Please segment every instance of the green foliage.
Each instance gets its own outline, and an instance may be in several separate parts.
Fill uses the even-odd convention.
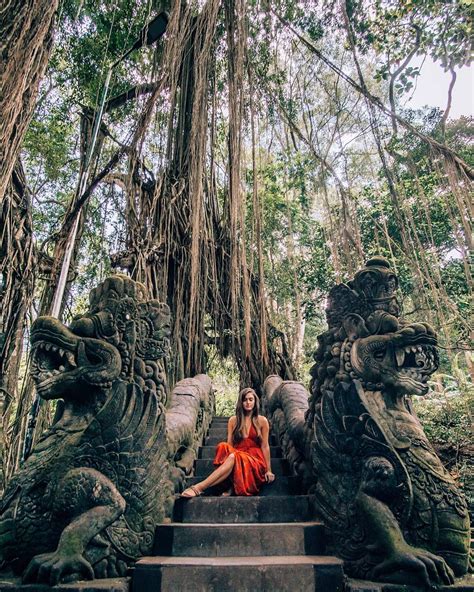
[[[23,145],[28,155],[31,165],[42,163],[45,175],[52,179],[57,179],[64,175],[65,159],[73,157],[73,136],[75,131],[71,115],[63,105],[51,101],[49,110],[37,110],[37,114],[29,126]]]
[[[418,55],[426,54],[446,68],[453,66],[459,67],[469,62],[470,48],[470,36],[472,32],[472,11],[468,2],[446,2],[438,0],[396,0],[392,2],[377,2],[370,7],[365,0],[347,0],[346,5],[359,45],[365,52],[372,48],[380,55],[386,55],[386,62],[377,69],[376,76],[387,80],[390,70],[394,70],[414,49]],[[403,93],[408,91],[413,85],[413,79],[419,75],[419,68],[408,67],[398,79],[398,90]]]
[[[420,262],[416,268],[414,261],[420,260],[418,251],[422,251],[424,259],[432,274],[432,282],[445,292],[443,307],[444,318],[449,320],[449,326],[436,327],[445,345],[469,343],[470,326],[468,320],[473,307],[466,276],[466,268],[459,245],[462,222],[459,209],[453,207],[457,199],[450,184],[441,181],[440,174],[433,167],[433,155],[426,143],[409,134],[402,134],[391,140],[390,147],[398,156],[394,163],[397,182],[398,201],[395,202],[383,177],[366,185],[358,192],[357,213],[365,252],[369,255],[379,253],[389,258],[398,271],[401,291],[406,302],[405,311],[421,309],[417,317],[432,321],[439,311],[429,300],[432,287],[426,279],[427,271]],[[410,120],[426,133],[441,140],[439,127],[441,116],[440,110],[420,110],[416,112],[405,112]],[[464,127],[454,120],[447,127],[447,136],[451,137],[468,158],[472,158],[472,122],[467,118],[463,118]],[[406,253],[401,232],[402,228],[413,246],[413,253]],[[421,308],[422,295],[426,297]]]
[[[444,388],[440,391],[434,391],[416,404],[416,411],[430,440],[439,444],[450,444],[459,447],[467,446],[471,439],[470,430],[472,426],[471,408],[474,403],[474,393],[472,386],[463,392],[459,388],[459,384],[452,375],[437,375],[443,382]],[[440,387],[436,382],[433,386]]]
[[[132,2],[124,2],[65,0],[61,14],[61,22],[58,28],[58,39],[50,66],[60,77],[60,83],[69,85],[69,90],[75,103],[79,102],[93,107],[97,104],[107,66],[119,57],[133,44],[142,28],[150,19],[150,2],[143,0]],[[118,66],[114,71],[114,78],[111,89],[111,97],[119,93],[138,81],[134,76],[139,75],[143,57],[142,53],[134,52],[128,57],[126,62]]]
[[[397,269],[406,310],[417,310],[416,294],[430,289],[414,272],[412,262],[403,249],[398,205],[393,200],[375,150],[366,107],[358,95],[310,54],[260,2],[253,0],[246,3],[249,29],[247,60],[254,84],[253,106],[256,112],[258,195],[261,204],[265,283],[272,324],[290,335],[294,332],[297,294],[306,320],[303,361],[299,372],[304,376],[316,345],[316,335],[324,329],[324,306],[327,293],[336,282],[349,278],[343,262],[338,268],[333,254],[341,250],[343,215],[335,180],[313,153],[322,154],[349,191],[355,225],[360,230],[362,250],[367,257],[378,254],[388,257]],[[24,158],[34,195],[34,234],[50,254],[55,232],[76,189],[79,169],[79,114],[83,106],[96,107],[107,66],[128,48],[148,19],[162,9],[161,2],[139,2],[63,0],[55,46],[24,147]],[[447,55],[456,67],[463,63],[469,29],[469,4],[399,0],[386,3],[351,0],[345,3],[354,31],[362,70],[370,89],[384,95],[390,75],[411,50],[421,27],[420,53],[442,61]],[[430,150],[411,133],[392,136],[389,122],[381,122],[379,131],[390,155],[395,155],[392,164],[403,198],[404,220],[413,219],[412,235],[438,272],[457,317],[449,316],[451,341],[466,341],[469,309],[469,295],[454,226],[460,222],[447,215],[454,196],[435,173]],[[90,289],[110,271],[109,254],[125,247],[126,225],[125,201],[99,185],[89,205],[70,307],[73,313]],[[306,35],[351,77],[358,78],[347,44],[338,1],[280,0],[275,9]],[[220,20],[213,79],[217,104],[214,155],[217,172],[217,191],[224,222],[227,209],[228,72],[224,20]],[[156,80],[160,48],[148,48],[132,54],[115,69],[109,96],[113,96],[141,81]],[[253,260],[253,274],[258,275],[248,110],[250,104],[249,89],[245,80],[243,132],[248,261]],[[158,109],[141,153],[157,176],[167,139],[162,129],[166,116]],[[473,165],[473,119],[464,118],[446,125],[446,141]],[[117,139],[125,143],[136,122],[139,105],[132,100],[125,106],[105,115],[105,124]],[[440,124],[442,113],[435,109],[399,112],[424,133],[443,142]],[[223,405],[232,413],[238,385],[235,377],[222,383]],[[419,74],[418,68],[408,64],[397,78],[400,92],[406,92]],[[107,138],[98,167],[106,162],[118,144]],[[282,107],[292,123],[305,133],[304,142],[281,116]],[[421,310],[418,319],[432,311]]]
[[[228,417],[234,415],[239,391],[239,373],[234,361],[228,358],[223,359],[219,357],[215,346],[207,346],[208,360],[208,367],[207,372],[211,379],[215,390],[215,412],[216,416]]]
[[[445,463],[470,501],[474,503],[474,448],[472,444],[472,435],[474,400],[474,386],[468,373],[460,364],[460,354],[453,359],[451,367],[452,374],[435,374],[430,385],[433,390],[426,397],[414,399],[414,407],[428,437],[439,451]]]

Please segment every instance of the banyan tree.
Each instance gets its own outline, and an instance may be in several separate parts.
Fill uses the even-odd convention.
[[[447,268],[449,250],[455,250],[462,285],[473,287],[468,258],[470,242],[470,185],[473,175],[468,152],[450,144],[446,113],[432,134],[404,114],[397,104],[396,85],[416,52],[442,46],[447,34],[457,42],[453,59],[462,65],[465,46],[458,34],[467,16],[460,7],[413,7],[412,28],[404,26],[405,12],[396,15],[409,38],[379,77],[385,86],[372,90],[370,50],[394,52],[380,41],[375,24],[365,21],[364,3],[250,2],[243,0],[169,1],[107,4],[64,1],[57,14],[56,46],[40,91],[36,118],[24,154],[27,174],[18,159],[19,148],[35,99],[36,88],[47,63],[56,4],[30,0],[29,22],[22,9],[16,22],[2,12],[0,29],[12,43],[0,59],[3,89],[23,88],[24,94],[2,93],[0,108],[11,116],[1,119],[0,154],[4,155],[0,179],[1,311],[2,434],[4,481],[8,480],[25,454],[25,437],[35,440],[52,418],[51,408],[38,404],[27,375],[18,380],[27,330],[34,316],[56,312],[65,319],[71,316],[70,304],[84,275],[91,275],[80,289],[93,287],[111,272],[122,272],[148,287],[149,297],[169,305],[171,316],[171,353],[167,370],[169,383],[206,371],[209,351],[234,360],[242,383],[261,391],[266,376],[277,373],[284,380],[295,379],[301,368],[305,320],[322,316],[311,308],[316,300],[321,308],[332,278],[341,282],[359,268],[368,254],[383,253],[411,282],[410,302],[438,327],[449,356],[465,350],[471,329],[461,304],[453,301],[443,265]],[[43,131],[48,142],[58,142],[61,165],[49,172],[38,156]],[[431,18],[444,23],[444,39],[418,32]],[[162,15],[163,29],[155,39],[146,25]],[[96,261],[84,263],[84,244],[94,244]],[[347,146],[359,136],[363,138],[352,154]],[[23,70],[11,68],[27,54]],[[14,78],[29,79],[27,92]],[[364,32],[372,26],[373,48]]]

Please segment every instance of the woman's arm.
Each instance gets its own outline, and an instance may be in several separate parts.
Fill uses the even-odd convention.
[[[236,416],[233,416],[229,418],[227,429],[227,443],[232,446],[233,446],[233,440],[232,436],[236,423]]]
[[[269,442],[269,425],[268,420],[264,417],[260,415],[260,425],[262,437],[261,446],[265,461],[267,470],[265,476],[266,482],[271,482],[275,479],[275,475],[271,472],[271,462]]]

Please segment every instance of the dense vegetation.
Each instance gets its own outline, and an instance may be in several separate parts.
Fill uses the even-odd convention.
[[[190,2],[63,0],[58,12],[54,45],[20,155],[24,170],[7,196],[12,209],[1,211],[14,235],[18,220],[32,219],[21,235],[20,245],[2,238],[2,296],[7,303],[15,272],[28,286],[28,303],[19,319],[4,311],[1,324],[3,352],[21,352],[32,318],[49,312],[74,219],[79,218],[66,291],[60,306],[64,321],[85,310],[88,291],[114,269],[146,283],[152,295],[170,303],[175,321],[172,379],[209,368],[228,392],[237,387],[235,377],[258,388],[264,375],[274,371],[306,381],[317,334],[324,329],[324,298],[332,285],[349,277],[369,255],[386,255],[400,276],[404,309],[409,318],[429,320],[439,333],[443,364],[434,384],[436,407],[419,406],[428,422],[441,410],[461,425],[469,420],[472,326],[469,319],[472,278],[469,264],[471,192],[474,162],[472,118],[449,119],[456,72],[468,62],[470,32],[470,2],[403,0],[377,1],[213,0]],[[33,394],[27,379],[17,388],[4,388],[3,429],[5,478],[19,462]],[[428,56],[452,75],[444,109],[409,110],[406,103],[420,74],[420,62]],[[108,67],[133,45],[144,25],[163,10],[170,12],[167,34],[158,43],[130,53],[114,68],[95,150],[89,155],[93,117],[98,110]],[[433,439],[458,446],[457,432],[439,418],[431,423]],[[27,264],[10,265],[24,241],[32,241]],[[90,157],[90,170],[85,194],[76,189]],[[219,412],[228,413],[233,403],[218,398]],[[48,420],[51,411],[43,408],[37,433]],[[19,363],[6,369],[17,380],[22,369]],[[454,410],[453,393],[463,401]]]

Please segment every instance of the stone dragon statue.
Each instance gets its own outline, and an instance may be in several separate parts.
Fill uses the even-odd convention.
[[[427,438],[410,402],[410,396],[424,395],[428,392],[427,380],[438,367],[437,340],[433,330],[427,323],[409,323],[400,319],[400,308],[396,298],[397,278],[385,259],[375,256],[346,284],[337,285],[329,294],[327,309],[328,330],[320,336],[312,374],[311,395],[305,423],[312,427],[311,457],[316,481],[312,488],[319,510],[332,534],[335,551],[344,559],[348,574],[359,578],[427,586],[453,583],[455,577],[463,576],[468,571],[470,531],[467,505],[449,473],[445,469]]]
[[[350,576],[387,582],[429,586],[452,583],[454,576],[463,576],[469,568],[469,519],[466,502],[427,439],[411,405],[410,396],[419,396],[428,392],[427,381],[438,365],[435,333],[427,323],[407,323],[400,318],[400,309],[395,293],[399,282],[384,258],[374,256],[352,281],[336,286],[329,295],[327,308],[328,330],[320,336],[312,374],[310,399],[302,384],[275,376],[268,376],[264,385],[263,406],[294,473],[299,476],[304,490],[314,494],[318,512],[324,518],[332,537],[333,551],[344,559],[347,572]]]
[[[39,396],[46,400],[59,400],[54,424],[42,437],[9,485],[0,506],[0,558],[17,573],[24,573],[24,581],[56,584],[61,581],[122,576],[136,558],[150,553],[157,524],[170,514],[173,493],[168,470],[164,412],[167,396],[164,364],[169,345],[170,314],[167,306],[155,300],[148,300],[145,287],[122,275],[116,275],[107,279],[91,292],[89,312],[76,320],[68,328],[54,318],[40,316],[32,326],[32,374]]]

